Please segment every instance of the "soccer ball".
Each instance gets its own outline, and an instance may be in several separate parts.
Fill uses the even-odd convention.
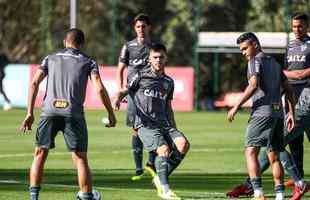
[[[93,200],[101,200],[101,194],[97,191],[93,189],[92,191],[93,195]],[[82,193],[80,190],[77,194],[76,198],[77,200],[81,200],[81,197]]]
[[[110,123],[110,122],[109,118],[105,117],[101,119],[101,122],[105,125],[109,125]]]

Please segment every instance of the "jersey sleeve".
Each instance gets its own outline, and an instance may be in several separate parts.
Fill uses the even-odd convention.
[[[129,53],[128,48],[126,43],[122,48],[119,56],[119,62],[126,63],[124,64],[129,65]]]
[[[248,78],[252,77],[253,76],[259,76],[260,72],[261,62],[260,60],[254,57],[254,58],[251,59],[248,63]]]
[[[167,96],[168,101],[169,100],[172,100],[173,99],[174,89],[174,81],[171,81],[170,85],[171,85],[169,92]]]
[[[92,59],[90,59],[89,64],[89,69],[88,73],[89,75],[93,73],[98,74],[99,74],[99,70],[98,65],[96,61]]]
[[[45,74],[48,74],[48,56],[46,56],[42,61],[39,68],[43,70]]]

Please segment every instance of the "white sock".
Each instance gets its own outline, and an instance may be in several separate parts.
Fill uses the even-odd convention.
[[[296,182],[295,185],[300,188],[303,188],[305,184],[304,180],[300,180]]]
[[[162,184],[163,193],[167,193],[169,190],[169,185],[168,184],[164,184],[163,186]]]
[[[264,195],[263,189],[262,188],[258,188],[254,190],[254,197],[260,197]]]
[[[284,193],[280,192],[282,193],[276,193],[276,197],[275,200],[284,200]]]

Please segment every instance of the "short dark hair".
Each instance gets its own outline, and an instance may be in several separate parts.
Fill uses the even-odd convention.
[[[84,34],[82,30],[75,28],[71,28],[73,29],[70,29],[66,32],[65,39],[69,41],[70,42],[74,43],[75,45],[79,45],[79,46],[84,44],[85,40]]]
[[[237,39],[237,43],[238,45],[245,41],[256,42],[260,49],[260,46],[261,48],[260,43],[256,35],[252,32],[248,32],[241,34]]]
[[[166,46],[160,43],[153,43],[150,47],[150,51],[156,51],[154,52],[164,51],[167,55],[167,51]]]
[[[132,23],[134,25],[135,25],[137,21],[144,21],[147,25],[151,25],[151,23],[150,19],[148,15],[144,13],[139,13],[134,19]]]
[[[303,13],[295,13],[292,17],[291,19],[294,20],[301,20],[305,22],[307,25],[309,20],[309,19],[307,14]]]

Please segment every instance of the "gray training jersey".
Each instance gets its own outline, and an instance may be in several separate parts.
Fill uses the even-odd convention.
[[[301,41],[296,39],[291,41],[290,42],[286,50],[285,61],[284,61],[286,69],[290,71],[291,70],[301,70],[306,69],[310,67],[310,38],[309,36],[308,36]],[[305,78],[307,79],[299,80],[290,80],[289,78],[289,81],[292,85],[294,89],[294,92],[298,100],[298,101],[296,105],[296,111],[303,114],[309,114],[310,110],[310,82],[309,78]]]
[[[297,39],[290,41],[286,50],[284,65],[285,66],[287,70],[302,70],[310,67],[310,37],[308,36],[302,40],[297,40]],[[299,80],[292,80],[288,79],[291,84],[303,84],[308,83],[309,79]]]
[[[262,51],[253,58],[248,62],[248,68],[247,75],[249,80],[253,76],[257,76],[258,80],[258,87],[252,97],[253,106],[252,107],[252,116],[280,117],[283,117],[282,107],[281,100],[281,88],[282,82],[286,80],[286,77],[282,71],[281,66],[277,63],[275,59],[271,57],[266,55]]]
[[[87,82],[89,77],[91,73],[99,73],[98,66],[96,62],[86,55],[79,50],[70,48],[66,48],[48,56],[44,58],[40,67],[44,71],[47,76],[47,80],[46,93],[44,99],[42,112],[42,116],[66,116],[83,117],[84,113],[83,104],[85,99]]]
[[[135,122],[135,128],[138,128],[142,126],[146,127],[155,128],[159,128],[171,126],[170,121],[170,114],[168,111],[168,105],[169,101],[173,99],[174,85],[173,79],[166,75],[165,74],[159,75],[153,72],[151,68],[142,71],[135,74],[132,79],[128,86],[129,94],[134,100],[135,105],[137,110]]]
[[[128,67],[127,83],[128,82],[129,82],[134,74],[135,74],[139,71],[144,69],[144,68],[148,67],[149,48],[151,44],[152,43],[139,44],[137,38],[133,40],[125,43],[125,44],[122,48],[119,58],[119,62],[125,63]]]

